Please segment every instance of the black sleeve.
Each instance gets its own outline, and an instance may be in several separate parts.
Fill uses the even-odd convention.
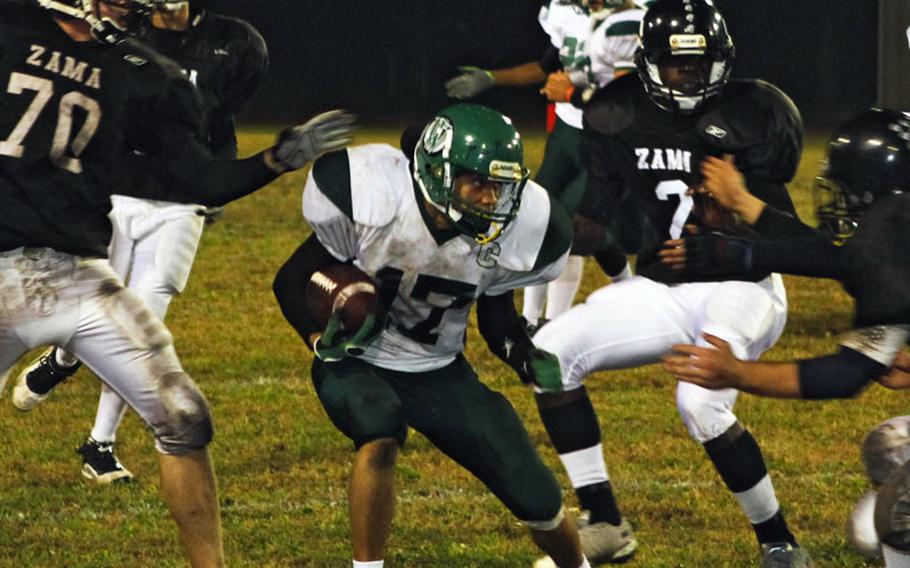
[[[784,182],[774,180],[758,175],[744,173],[746,185],[751,193],[769,205],[783,212],[798,218],[789,192]]]
[[[539,61],[539,65],[544,72],[548,74],[553,73],[562,69],[562,65],[559,56],[559,50],[552,43],[548,43],[547,47],[544,52]]]
[[[273,282],[273,291],[285,318],[294,328],[305,342],[309,342],[309,335],[323,330],[321,326],[313,320],[306,307],[305,290],[312,274],[321,269],[341,262],[329,252],[320,242],[314,233],[298,248],[279,270]]]
[[[858,352],[843,346],[838,353],[822,357],[798,361],[800,391],[803,399],[817,400],[850,398],[857,395],[868,383],[875,380],[886,371],[887,367]]]
[[[752,228],[763,237],[770,239],[789,239],[828,240],[822,233],[800,221],[795,214],[782,211],[769,203],[762,212]]]
[[[575,230],[573,245],[573,254],[591,255],[602,245],[606,234],[619,237],[619,243],[623,242],[617,228],[617,211],[623,186],[622,179],[610,160],[604,136],[595,132],[585,129],[584,134],[585,146],[588,168],[588,177],[582,202],[572,219]]]
[[[754,243],[752,253],[752,268],[757,271],[779,272],[789,274],[818,278],[830,278],[843,282],[850,269],[848,251],[842,247],[835,246],[829,240],[816,238],[816,239],[761,241]]]
[[[477,321],[478,329],[486,342],[491,352],[504,362],[514,368],[521,363],[533,348],[533,344],[527,333],[523,320],[518,314],[514,305],[514,291],[495,296],[481,295],[477,301]]]
[[[232,159],[236,158],[237,154],[237,144],[234,119],[233,115],[221,113],[211,119],[209,127],[209,146],[213,155],[219,158]]]

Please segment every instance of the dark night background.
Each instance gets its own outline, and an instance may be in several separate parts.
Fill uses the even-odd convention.
[[[300,120],[318,110],[340,106],[350,109],[369,121],[395,121],[429,113],[447,103],[441,83],[462,63],[496,68],[537,59],[548,41],[535,20],[541,0],[466,0],[458,1],[416,0],[333,2],[322,0],[209,0],[212,10],[245,18],[261,31],[271,51],[271,68],[262,88],[243,114],[246,120],[281,122]],[[878,90],[879,2],[864,0],[716,0],[725,15],[738,52],[733,76],[762,78],[777,84],[795,100],[809,126],[825,126],[876,102]],[[479,100],[526,121],[542,120],[544,104],[534,89],[494,89]]]

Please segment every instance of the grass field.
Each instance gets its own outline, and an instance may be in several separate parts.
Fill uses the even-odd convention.
[[[330,425],[308,381],[311,356],[281,316],[269,289],[274,272],[307,234],[299,213],[303,174],[298,172],[229,207],[224,220],[206,230],[187,293],[174,301],[168,320],[184,365],[205,391],[215,413],[217,432],[212,451],[219,476],[227,557],[233,566],[350,566],[345,484],[352,455],[350,443]],[[0,474],[0,566],[183,566],[174,526],[158,493],[156,460],[151,438],[133,414],[127,417],[119,435],[118,454],[138,478],[135,484],[103,488],[83,483],[75,450],[90,430],[98,394],[98,382],[84,370],[31,414],[18,414],[5,398],[0,406],[0,439],[4,466]],[[699,446],[690,441],[675,411],[672,380],[657,366],[595,375],[587,383],[601,420],[610,471],[623,511],[636,525],[642,549],[632,564],[641,568],[755,566],[757,556],[753,533]],[[736,412],[760,442],[788,520],[819,568],[868,566],[845,545],[843,526],[851,506],[866,486],[857,446],[867,428],[891,416],[906,413],[907,397],[874,386],[856,401],[819,403],[765,400],[742,394]],[[398,510],[386,565],[417,567],[456,566],[500,567],[527,566],[538,554],[522,526],[476,481],[413,432],[398,465]],[[816,355],[832,350],[836,333],[849,327],[851,303],[835,283],[787,278],[792,313],[784,337],[767,357],[777,359]],[[467,355],[486,382],[510,397],[564,488],[569,486],[535,411],[531,394],[484,347],[473,330]],[[822,151],[817,140],[809,145],[793,190],[804,218],[810,212],[809,188]],[[242,136],[241,145],[246,152],[269,143],[270,137],[251,130]],[[358,141],[397,141],[397,131],[376,129],[363,132]],[[543,135],[528,135],[529,162],[536,167],[543,151]],[[593,264],[586,272],[584,294],[604,283]]]

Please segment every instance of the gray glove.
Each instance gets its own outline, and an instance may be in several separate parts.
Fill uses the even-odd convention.
[[[444,85],[448,96],[457,99],[469,99],[478,95],[494,86],[495,80],[491,71],[486,70],[471,66],[462,66],[457,68],[461,74],[447,81]]]
[[[355,116],[341,110],[333,110],[318,115],[303,124],[288,128],[281,132],[272,151],[275,161],[284,171],[297,170],[324,154],[342,149],[352,142],[352,134],[355,129]]]

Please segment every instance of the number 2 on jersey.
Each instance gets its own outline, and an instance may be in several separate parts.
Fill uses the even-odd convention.
[[[679,195],[680,202],[674,213],[669,231],[670,237],[675,240],[680,237],[685,224],[693,208],[694,204],[692,196],[687,194],[688,190],[688,185],[684,182],[680,180],[670,180],[660,182],[655,189],[657,197],[662,201],[668,201],[672,195]]]
[[[60,98],[57,121],[48,157],[54,165],[75,174],[82,173],[82,164],[78,157],[85,149],[99,126],[102,111],[98,102],[77,91],[71,91]],[[25,148],[23,142],[53,95],[54,85],[50,80],[13,71],[6,91],[11,94],[20,95],[28,91],[35,92],[34,98],[5,141],[0,141],[0,155],[21,158],[24,154]],[[72,156],[67,156],[66,152],[73,126],[73,110],[77,106],[86,112],[86,119],[70,146]]]

